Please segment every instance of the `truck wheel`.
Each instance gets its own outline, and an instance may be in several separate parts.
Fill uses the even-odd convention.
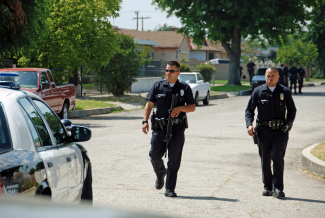
[[[199,105],[199,101],[198,92],[196,92],[195,99],[195,106],[198,106]]]
[[[209,105],[210,98],[210,94],[208,90],[206,98],[203,100],[203,104],[205,105]]]
[[[64,104],[62,108],[62,111],[60,112],[59,117],[62,119],[68,119],[69,118],[68,105],[69,104],[65,103]]]
[[[89,166],[87,171],[87,175],[83,183],[83,187],[81,196],[81,200],[85,200],[91,203],[93,202],[93,198],[92,181],[92,176],[90,168],[90,166]]]

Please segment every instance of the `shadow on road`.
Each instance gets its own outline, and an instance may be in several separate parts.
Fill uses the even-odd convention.
[[[325,204],[325,201],[319,200],[306,199],[300,198],[295,198],[285,197],[287,198],[279,199],[285,201],[289,200],[296,201],[310,202],[317,203],[321,203]]]
[[[176,198],[184,199],[199,200],[211,200],[224,201],[233,202],[237,202],[240,200],[236,199],[220,198],[215,197],[211,197],[195,196],[179,196]]]
[[[142,117],[130,117],[124,116],[126,117],[122,116],[94,116],[90,117],[84,117],[76,118],[74,119],[85,120],[135,120],[139,119],[141,120],[144,118]]]
[[[320,97],[324,97],[325,95],[325,93],[323,92],[303,92],[303,91],[302,89],[303,94],[294,95],[293,93],[293,96],[311,96]]]

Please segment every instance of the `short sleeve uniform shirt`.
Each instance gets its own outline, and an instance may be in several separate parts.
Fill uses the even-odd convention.
[[[158,118],[163,118],[167,119],[169,115],[168,110],[170,109],[171,105],[172,98],[172,94],[177,95],[180,97],[180,98],[174,107],[181,106],[195,104],[191,87],[186,83],[177,80],[174,86],[172,88],[169,84],[167,80],[161,80],[156,82],[155,82],[151,89],[146,98],[146,100],[156,103],[157,107],[156,116]]]

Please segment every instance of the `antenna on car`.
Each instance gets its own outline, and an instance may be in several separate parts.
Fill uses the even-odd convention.
[[[15,89],[18,90],[20,89],[20,85],[17,81],[19,80],[20,76],[18,73],[0,72],[0,87],[7,88]]]

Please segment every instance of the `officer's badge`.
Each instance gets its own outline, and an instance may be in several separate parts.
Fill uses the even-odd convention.
[[[283,100],[284,100],[284,94],[282,92],[280,95],[280,99]]]
[[[184,94],[184,90],[182,88],[180,91],[180,95],[183,96]]]

